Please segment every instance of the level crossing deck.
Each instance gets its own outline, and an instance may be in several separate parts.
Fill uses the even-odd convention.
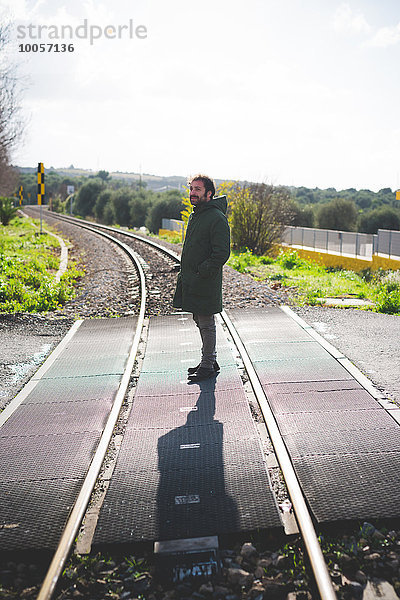
[[[190,385],[186,377],[186,368],[198,362],[200,342],[198,332],[189,314],[151,317],[146,352],[118,461],[101,511],[94,543],[103,543],[174,539],[267,528],[282,528],[279,513],[271,490],[257,432],[253,423],[235,358],[222,330],[218,324],[220,374],[214,379]],[[232,310],[229,314],[249,353],[281,431],[309,506],[318,522],[353,519],[399,517],[398,493],[400,488],[400,410],[366,390],[346,367],[339,353],[331,354],[312,337],[307,329],[277,307],[253,310]],[[86,320],[40,379],[31,378],[31,389],[17,409],[0,428],[0,549],[54,548],[88,468],[119,385],[134,334],[136,318]]]
[[[137,318],[93,319],[84,321],[63,347],[55,360],[48,359],[49,368],[44,367],[29,382],[30,390],[19,405],[0,428],[0,550],[14,550],[32,548],[55,548],[88,469],[107,419],[125,367],[135,333]],[[14,402],[18,405],[18,395]]]
[[[257,430],[252,417],[234,357],[220,325],[217,331],[221,371],[217,377],[198,383],[188,383],[187,368],[198,363],[201,343],[198,331],[190,315],[178,314],[165,317],[151,317],[146,351],[126,431],[112,479],[102,507],[94,539],[94,544],[180,539],[270,528],[283,528],[271,488]]]
[[[275,503],[270,495],[258,442],[233,356],[220,327],[217,335],[221,372],[216,378],[197,384],[187,384],[186,367],[197,363],[199,344],[198,333],[189,314],[151,319],[146,354],[118,463],[102,508],[94,543],[184,538],[279,526]],[[230,311],[230,316],[248,351],[264,389],[289,452],[307,500],[316,519],[321,522],[351,519],[399,516],[397,497],[400,481],[399,410],[386,411],[384,402],[373,397],[342,364],[338,352],[332,354],[310,335],[306,328],[278,308]]]
[[[233,310],[228,313],[245,345],[270,404],[289,452],[303,491],[314,515],[319,522],[371,518],[391,518],[400,516],[398,497],[400,488],[400,411],[397,406],[370,394],[344,366],[349,361],[335,351],[336,358],[311,336],[306,323],[300,324],[278,308],[251,310]]]

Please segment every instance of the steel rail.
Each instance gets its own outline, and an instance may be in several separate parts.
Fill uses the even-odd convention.
[[[141,299],[140,308],[136,330],[124,372],[113,405],[96,451],[89,468],[81,489],[60,539],[59,543],[42,584],[37,600],[50,600],[55,590],[57,583],[70,552],[84,515],[108,448],[121,408],[128,386],[131,374],[135,361],[144,321],[146,302],[146,289],[144,272],[132,249],[122,242],[103,232],[96,231],[96,233],[105,237],[117,244],[128,254],[135,264],[140,277],[141,289]],[[80,225],[87,229],[95,230],[85,225]]]
[[[271,409],[269,403],[250,358],[241,339],[232,322],[225,311],[222,311],[221,316],[238,350],[248,375],[249,379],[258,402],[276,454],[292,503],[298,525],[305,544],[316,583],[322,600],[337,600],[333,585],[303,493],[288,452]],[[152,241],[127,231],[103,225],[95,224],[96,228],[105,229],[125,236],[134,238],[156,248],[180,263],[180,256],[168,249]],[[78,224],[83,223],[83,220],[64,217],[65,220],[72,221]],[[39,596],[38,600],[42,600]]]
[[[303,538],[320,595],[322,600],[337,600],[329,573],[311,517],[289,455],[264,391],[249,356],[241,339],[226,312],[222,311],[221,316],[240,354],[254,392],[261,409],[266,426],[285,480],[289,495],[291,499],[297,522]]]
[[[89,221],[57,213],[47,212],[48,215],[56,219],[56,218],[82,226],[82,224],[86,225],[91,229],[95,230],[96,229],[105,230],[110,232],[119,234],[123,236],[132,238],[143,243],[153,247],[179,262],[180,262],[180,256],[176,253],[152,240],[143,237],[130,231],[128,231],[110,226]]]

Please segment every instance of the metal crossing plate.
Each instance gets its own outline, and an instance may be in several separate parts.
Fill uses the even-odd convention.
[[[152,336],[149,336],[146,346],[146,355],[150,355],[154,352],[173,353],[189,351],[193,351],[197,350],[199,356],[200,354],[201,340],[199,331],[194,323],[193,319],[189,318],[182,323],[175,315],[169,317],[165,317],[165,321],[156,324],[152,322]],[[224,350],[229,349],[229,344],[224,335],[221,325],[217,321],[216,325],[218,350]]]
[[[270,393],[271,385],[266,390],[271,407],[276,414],[312,412],[341,411],[356,409],[365,410],[380,410],[380,406],[369,393],[362,389],[347,389],[343,394],[343,390],[327,391],[293,392],[292,394],[288,393]]]
[[[243,439],[238,440],[231,437],[228,441],[223,436],[223,424],[217,424],[206,433],[199,431],[199,427],[175,429],[161,435],[158,430],[132,430],[127,433],[119,457],[119,472],[134,472],[142,469],[145,462],[147,471],[193,470],[197,472],[202,469],[218,468],[227,464],[235,464],[241,469],[247,469],[246,460],[252,455],[253,464],[261,468],[263,463],[259,440],[255,436],[257,432],[249,430],[243,433]],[[181,429],[194,429],[190,433]],[[137,448],[141,446],[141,452],[137,454]]]
[[[182,375],[182,378],[186,378],[188,367],[196,366],[200,361],[200,355],[199,348],[195,346],[196,350],[178,349],[174,352],[166,353],[161,349],[157,352],[153,352],[150,354],[146,354],[141,371],[142,372],[158,372],[165,371],[166,365],[170,365],[174,370],[179,369]],[[218,349],[218,362],[221,368],[235,365],[235,360],[229,348]]]
[[[17,482],[0,482],[0,546],[1,550],[55,549],[83,480],[63,478],[49,481]]]
[[[2,549],[53,548],[57,543],[93,457],[114,398],[120,383],[122,368],[126,361],[134,335],[136,318],[123,319],[93,319],[83,322],[67,345],[61,349],[59,356],[0,429],[0,531],[0,544]]]
[[[247,348],[292,458],[299,480],[308,502],[318,521],[333,521],[337,519],[400,517],[398,498],[400,486],[400,426],[391,416],[326,349],[316,350],[314,340],[299,324],[278,308],[266,310],[228,311],[230,316],[243,340],[248,341]]]
[[[50,368],[43,374],[43,379],[84,377],[109,374],[114,375],[121,375],[124,371],[127,355],[117,356],[112,355],[92,356],[84,355],[84,359],[78,354],[67,358],[63,356],[56,360]]]
[[[127,428],[142,428],[151,426],[155,428],[170,427],[178,427],[194,422],[201,425],[217,420],[222,422],[233,421],[240,423],[248,419],[249,411],[249,406],[243,402],[243,392],[241,388],[235,388],[227,391],[205,392],[200,394],[193,394],[189,396],[162,396],[161,398],[148,396],[135,396],[134,403],[134,409],[129,419]],[[158,410],[155,410],[154,402],[158,404]]]
[[[352,375],[339,363],[329,355],[324,358],[316,359],[304,357],[303,359],[264,361],[255,362],[256,371],[262,384],[266,383],[289,382],[300,382],[312,380],[315,381],[320,380],[324,381],[329,380],[352,379]],[[256,353],[252,354],[250,349],[250,355],[253,360],[258,361],[258,356]]]
[[[110,400],[101,401],[95,400],[90,400],[82,403],[61,402],[45,404],[22,404],[16,412],[12,414],[0,430],[0,438],[10,436],[19,436],[17,437],[73,433],[96,431],[103,431],[112,404]]]
[[[392,518],[400,516],[399,504],[400,474],[400,452],[373,452],[363,454],[335,455],[295,458],[293,462],[312,510],[319,522],[325,521],[373,518]]]
[[[41,379],[23,402],[24,405],[31,404],[70,402],[80,402],[92,400],[108,402],[114,399],[120,380],[120,375],[108,375],[104,376],[100,376],[73,378],[66,378],[65,380],[55,379]]]
[[[281,414],[277,415],[278,424],[282,434],[300,433],[306,434],[316,435],[320,432],[327,436],[336,432],[347,433],[351,437],[355,430],[370,430],[373,438],[373,431],[380,429],[392,429],[398,431],[400,436],[400,428],[394,419],[382,408],[379,410],[350,410],[338,411],[330,410],[323,412],[317,412],[290,414]]]
[[[338,455],[357,454],[361,453],[400,452],[400,437],[398,428],[372,430],[370,429],[356,429],[351,432],[351,435],[343,435],[343,431],[336,431],[330,432],[328,437],[322,430],[315,431],[312,435],[305,436],[304,433],[289,434],[284,436],[284,440],[292,457],[296,458],[315,455],[329,455],[334,454]]]
[[[314,359],[319,358],[323,360],[326,358],[326,351],[316,342],[310,339],[306,341],[282,342],[270,342],[266,343],[265,341],[246,342],[246,347],[249,351],[254,350],[255,361],[263,361],[294,360],[307,358],[308,359]]]
[[[216,377],[195,383],[191,383],[187,378],[187,372],[174,368],[168,361],[168,365],[163,372],[146,372],[142,373],[139,379],[137,387],[136,394],[140,396],[147,396],[158,397],[171,395],[180,396],[210,392],[239,388],[243,386],[238,370],[233,366],[221,368],[220,372]]]
[[[127,428],[111,483],[101,510],[94,543],[182,538],[282,526],[269,481],[258,436],[243,388],[242,380],[233,360],[225,361],[226,344],[222,353],[221,372],[215,377],[196,384],[189,383],[186,378],[186,364],[182,375],[182,360],[185,354],[190,362],[195,351],[199,357],[201,341],[194,323],[190,318],[180,321],[178,316],[151,318],[143,371],[140,375]],[[191,342],[189,352],[177,344],[177,324],[186,331],[180,331],[178,340],[183,343]],[[223,333],[218,332],[218,349],[221,345]]]
[[[328,392],[336,392],[343,393],[345,397],[347,393],[347,390],[361,390],[365,393],[364,389],[355,379],[349,379],[347,380],[325,380],[297,382],[278,382],[274,383],[266,382],[263,387],[267,394],[268,399],[277,397],[282,394],[295,398],[297,394],[319,392],[317,393]],[[307,404],[304,405],[306,408]]]
[[[115,339],[122,341],[123,339],[128,345],[132,340],[135,332],[137,321],[137,316],[131,317],[87,319],[82,323],[73,339],[76,342],[82,341],[85,342],[90,339],[99,339],[99,335],[104,341]]]
[[[118,474],[112,481],[101,511],[98,527],[95,534],[94,543],[174,539],[205,536],[211,531],[216,535],[240,531],[250,531],[257,528],[279,528],[281,524],[265,470],[255,469],[250,465],[248,469],[239,471],[236,466],[226,466],[198,471],[187,470],[162,472],[157,471]],[[263,490],[263,499],[260,498],[260,490]]]
[[[62,478],[73,478],[82,477],[87,471],[96,448],[100,437],[100,432],[88,432],[83,435],[79,433],[40,436],[16,437],[17,436],[0,438],[0,482],[21,481],[29,481]]]

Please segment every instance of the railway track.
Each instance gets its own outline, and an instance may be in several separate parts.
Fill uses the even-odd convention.
[[[126,392],[129,375],[134,363],[143,325],[146,308],[146,296],[145,275],[139,260],[127,244],[128,240],[134,243],[136,247],[145,245],[150,246],[152,250],[167,257],[168,263],[179,265],[179,256],[156,243],[144,239],[129,232],[121,232],[109,227],[96,225],[65,217],[61,218],[93,232],[97,231],[108,240],[118,244],[134,261],[140,280],[141,295],[140,312],[134,341],[121,386],[97,450],[86,478],[64,531],[37,600],[44,600],[52,596],[59,577],[78,531],[104,458],[121,406],[122,400]],[[243,361],[252,387],[260,406],[272,440],[287,484],[298,523],[308,551],[316,582],[322,598],[330,599],[335,597],[329,575],[307,507],[290,460],[262,388],[243,344],[227,314],[223,312],[221,317],[230,334]]]
[[[38,597],[39,600],[44,600],[51,597],[55,589],[59,577],[72,546],[87,506],[113,431],[129,381],[130,374],[135,360],[146,312],[145,274],[137,257],[132,251],[130,244],[134,244],[136,253],[139,247],[150,246],[156,254],[162,253],[170,269],[179,263],[179,256],[156,243],[127,232],[78,220],[62,217],[68,221],[92,231],[101,232],[110,242],[117,243],[131,258],[135,263],[141,284],[142,294],[136,331],[123,377],[105,428],[96,453],[75,504]],[[285,480],[299,528],[304,540],[319,593],[322,600],[336,598],[313,523],[314,519],[310,513],[309,506],[295,471],[279,426],[267,398],[253,359],[249,355],[246,346],[247,342],[242,340],[235,326],[235,322],[224,311],[221,315],[221,321],[243,363],[254,394],[257,400]],[[7,414],[2,417],[4,421],[8,418]],[[157,297],[157,290],[152,291]]]

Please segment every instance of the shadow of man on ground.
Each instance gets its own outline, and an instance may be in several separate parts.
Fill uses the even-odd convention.
[[[236,503],[226,492],[225,483],[223,444],[223,424],[214,418],[216,405],[215,392],[216,378],[195,384],[201,389],[196,403],[189,408],[186,424],[168,432],[158,439],[158,467],[160,474],[157,496],[157,520],[159,540],[175,539],[215,535],[224,532],[237,530],[238,515]]]

